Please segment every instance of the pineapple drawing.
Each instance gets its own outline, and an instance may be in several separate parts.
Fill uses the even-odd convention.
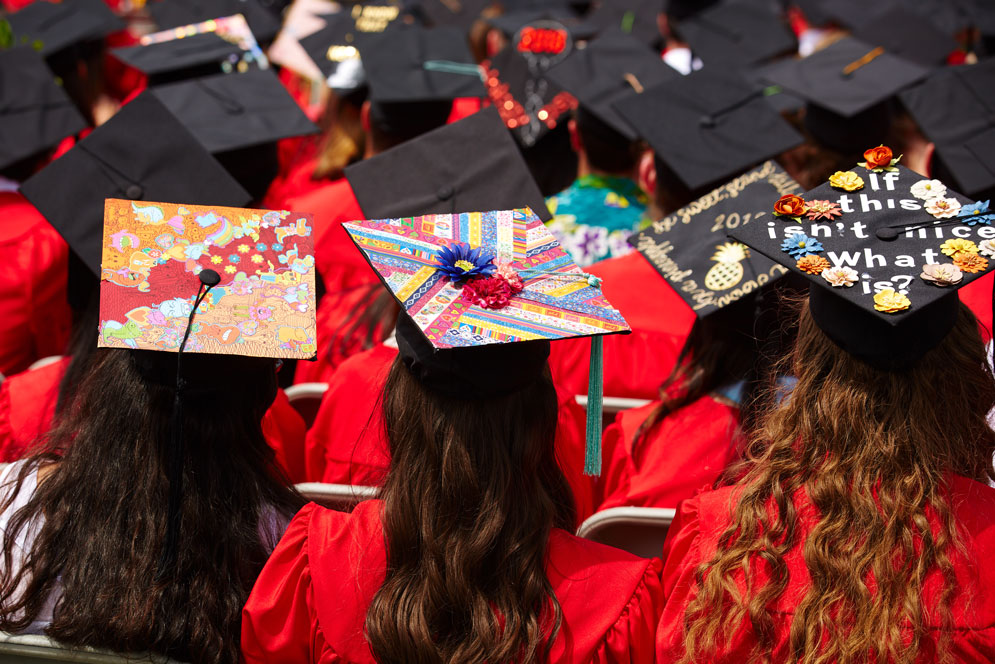
[[[744,275],[744,269],[741,262],[749,256],[748,248],[743,244],[736,242],[727,242],[716,247],[716,251],[711,260],[717,263],[710,268],[705,277],[704,282],[705,287],[713,291],[722,291],[733,287],[741,281]]]

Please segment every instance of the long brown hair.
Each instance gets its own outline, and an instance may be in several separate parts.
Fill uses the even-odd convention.
[[[166,446],[174,396],[168,377],[171,366],[175,385],[175,356],[157,352],[101,349],[93,353],[90,368],[48,439],[50,451],[31,458],[22,468],[13,492],[0,508],[7,509],[29,473],[48,462],[60,461],[22,508],[15,512],[3,537],[3,563],[0,567],[0,631],[22,632],[41,613],[52,590],[61,587],[47,634],[61,642],[130,652],[151,651],[194,662],[238,662],[241,608],[275,541],[265,530],[274,515],[288,519],[304,501],[282,477],[261,431],[260,419],[276,395],[273,361],[187,354],[183,369],[186,377],[209,376],[210,381],[192,381],[184,405],[185,453],[180,545],[172,578],[157,579],[167,520]],[[14,542],[41,517],[45,520],[19,569],[12,569]],[[163,371],[164,380],[149,377],[148,370]]]
[[[545,572],[546,549],[552,528],[571,528],[574,521],[572,495],[556,461],[553,446],[557,417],[557,399],[548,370],[538,381],[508,396],[489,400],[450,397],[421,386],[399,359],[392,367],[384,391],[384,415],[392,462],[382,491],[384,532],[388,561],[385,581],[374,597],[366,617],[367,639],[379,663],[545,662],[562,620],[561,610]]]
[[[812,580],[791,619],[787,659],[801,663],[850,662],[911,663],[935,645],[939,661],[948,661],[954,579],[951,554],[963,549],[945,489],[945,472],[980,480],[991,477],[995,437],[984,418],[995,402],[995,384],[974,315],[962,304],[954,330],[907,372],[879,371],[839,349],[813,322],[806,302],[802,308],[798,339],[790,366],[798,380],[790,395],[770,413],[751,444],[730,526],[721,535],[715,556],[696,570],[700,592],[686,609],[684,662],[701,661],[721,650],[745,619],[757,642],[751,661],[771,659],[776,619],[771,607],[787,588],[789,576],[785,555],[799,545]],[[803,532],[794,501],[800,491],[810,500],[820,516],[809,532]],[[927,575],[938,571],[943,582],[936,609],[925,606],[922,595]],[[758,564],[768,568],[770,580],[762,584],[747,576],[745,596],[737,590],[737,578]],[[940,638],[933,644],[926,613],[939,616]],[[875,593],[865,585],[872,575]]]

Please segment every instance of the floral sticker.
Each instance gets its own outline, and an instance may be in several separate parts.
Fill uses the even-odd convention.
[[[936,218],[941,219],[954,217],[960,212],[961,208],[960,202],[953,198],[936,197],[926,200],[925,207],[926,211]]]
[[[858,272],[852,268],[844,266],[839,267],[830,267],[823,270],[821,276],[834,287],[851,287],[858,279]]]
[[[466,242],[457,242],[450,246],[442,247],[437,253],[435,267],[452,281],[461,282],[473,277],[484,276],[489,276],[497,269],[493,262],[495,257],[494,253],[482,247],[473,249]]]
[[[808,219],[814,221],[822,219],[832,220],[842,215],[839,203],[833,203],[827,200],[814,200],[807,202],[807,215]]]
[[[923,266],[922,272],[919,276],[925,281],[939,287],[947,287],[959,283],[963,278],[963,272],[956,265],[950,264],[928,264]]]
[[[908,309],[911,305],[909,298],[893,289],[884,289],[874,295],[874,306],[875,310],[885,313],[896,313]]]
[[[798,269],[809,274],[818,275],[832,266],[826,258],[813,254],[809,254],[798,259],[796,266]]]
[[[804,256],[817,253],[823,251],[823,246],[817,239],[809,237],[802,233],[793,233],[782,242],[781,249],[796,259],[802,258]]]
[[[859,162],[858,165],[863,167],[872,172],[897,171],[897,165],[903,155],[893,158],[893,151],[888,147],[882,145],[868,150],[863,153],[865,160],[864,162]]]
[[[995,219],[995,213],[989,212],[990,199],[963,206],[960,208],[959,217],[964,219],[964,223],[969,226],[973,226],[980,223],[981,224],[990,225]]]
[[[805,201],[799,196],[792,194],[785,194],[776,201],[773,207],[774,215],[777,216],[789,218],[795,221],[799,221],[800,217],[808,212]]]
[[[947,239],[939,248],[944,255],[956,258],[961,253],[978,254],[978,246],[971,240],[959,238]]]
[[[963,272],[974,273],[982,272],[988,268],[988,260],[977,253],[961,252],[953,256],[953,263]]]
[[[933,198],[944,197],[946,193],[946,187],[941,181],[937,180],[923,179],[912,185],[911,190],[911,194],[916,198],[922,200],[928,200]]]
[[[832,187],[845,190],[850,192],[859,190],[864,187],[864,181],[858,174],[852,171],[837,171],[829,178],[829,182]]]

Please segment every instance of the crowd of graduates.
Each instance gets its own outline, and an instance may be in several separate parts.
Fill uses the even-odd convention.
[[[149,653],[185,662],[763,662],[844,663],[995,662],[995,467],[995,377],[992,366],[995,235],[995,8],[989,0],[204,0],[0,0],[0,634],[45,634],[61,647]],[[675,510],[662,549],[647,557],[573,535],[592,516],[618,506]],[[306,500],[303,483],[344,485],[369,498],[337,511]],[[320,404],[288,398],[319,389]]]

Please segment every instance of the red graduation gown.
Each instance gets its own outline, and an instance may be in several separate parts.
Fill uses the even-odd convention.
[[[988,562],[995,553],[995,490],[966,478],[948,474],[950,500],[968,557],[951,552],[958,593],[953,601],[951,639],[952,661],[967,663],[995,662],[995,595],[986,591],[995,587],[995,567]],[[683,654],[683,623],[685,610],[697,591],[695,577],[697,567],[713,557],[720,536],[731,522],[731,511],[738,488],[728,487],[715,491],[707,491],[683,503],[665,544],[663,582],[667,600],[657,635],[658,662],[674,662]],[[774,662],[787,662],[790,621],[811,581],[800,545],[786,555],[789,580],[786,590],[773,604],[775,615],[775,639]],[[736,664],[748,660],[755,642],[745,620],[727,652],[710,654],[701,661]],[[807,496],[800,492],[793,497],[804,534],[810,532],[816,521],[816,512]],[[939,571],[933,570],[927,578],[923,595],[925,607],[935,607],[939,588]],[[758,584],[769,577],[765,565],[753,564],[752,571]],[[930,653],[921,653],[918,662],[935,661]],[[741,572],[736,579],[741,592],[746,592]],[[931,621],[930,632],[935,639],[940,628]],[[936,529],[936,517],[930,516],[930,521]]]
[[[605,471],[603,475],[604,498],[599,509],[621,506],[662,507],[673,508],[703,487],[711,486],[728,466],[737,458],[741,435],[738,419],[738,409],[710,395],[706,395],[670,414],[655,426],[633,456],[633,441],[639,428],[659,402],[654,402],[643,407],[621,412],[604,434]]]
[[[630,335],[612,335],[604,337],[604,396],[654,399],[658,396],[659,386],[670,373],[695,317],[690,308],[640,253],[633,252],[627,255],[602,261],[591,266],[587,271],[603,279],[602,288],[607,299],[623,314],[633,331]],[[553,344],[550,362],[557,385],[573,394],[588,394],[589,339],[570,339]]]
[[[71,359],[67,357],[50,365],[13,376],[0,384],[0,462],[11,462],[24,457],[32,445],[48,432],[53,425],[59,385]],[[264,436],[275,454],[277,462],[292,482],[304,482],[304,450],[306,427],[304,420],[290,404],[282,388],[261,422]]]
[[[297,514],[259,576],[243,610],[241,647],[244,662],[318,662],[325,664],[344,662],[371,664],[375,661],[364,637],[364,621],[370,602],[385,577],[386,554],[378,500],[361,503],[352,514],[334,512],[310,503]],[[563,612],[563,622],[551,652],[550,663],[625,662],[653,662],[653,634],[662,603],[657,560],[640,559],[619,550],[574,537],[563,530],[554,530],[550,537],[546,572]]]
[[[0,372],[7,376],[23,371],[37,359],[63,353],[70,335],[71,315],[66,296],[68,256],[68,246],[61,237],[22,195],[12,192],[0,192],[0,322]]]
[[[389,456],[380,418],[379,399],[391,365],[399,351],[384,344],[345,360],[332,377],[316,418],[307,435],[307,474],[309,481],[370,486],[379,486],[386,475],[389,464]],[[579,522],[594,512],[595,479],[583,475],[586,418],[585,413],[575,402],[572,396],[558,390],[560,405],[555,444],[561,467],[574,494]]]

